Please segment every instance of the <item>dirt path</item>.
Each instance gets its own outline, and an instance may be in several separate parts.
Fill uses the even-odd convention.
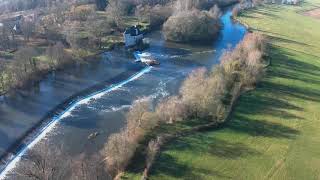
[[[304,15],[312,17],[319,19],[320,19],[320,8],[318,8],[308,11],[305,12]]]

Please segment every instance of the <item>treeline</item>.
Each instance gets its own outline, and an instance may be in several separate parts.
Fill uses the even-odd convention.
[[[59,4],[63,4],[78,3],[82,1],[76,0],[3,0],[0,4],[0,10],[2,13],[15,12],[19,11],[32,10],[38,8],[43,8],[55,6]]]
[[[240,93],[248,89],[254,88],[264,75],[264,69],[266,64],[263,58],[265,51],[266,39],[261,35],[256,33],[246,34],[244,39],[234,50],[225,52],[221,59],[221,63],[213,67],[211,71],[204,69],[199,69],[190,74],[181,87],[179,95],[168,98],[162,101],[154,108],[150,102],[143,99],[135,101],[127,116],[127,126],[119,132],[110,136],[105,146],[105,158],[106,167],[109,173],[113,178],[117,179],[130,163],[135,153],[139,146],[143,146],[142,142],[150,132],[164,124],[172,124],[173,127],[176,122],[183,121],[187,121],[191,119],[205,119],[215,125],[224,122],[231,110],[233,104],[237,99]],[[156,138],[151,140],[147,148],[146,159],[146,168],[151,167],[154,159],[159,150],[162,143],[161,134]]]
[[[25,86],[31,82],[35,82],[40,79],[43,75],[47,73],[47,71],[54,70],[58,69],[65,64],[70,62],[72,60],[71,56],[66,53],[64,45],[61,43],[57,43],[46,48],[45,55],[39,56],[40,53],[34,48],[30,47],[25,47],[18,50],[14,55],[13,60],[8,62],[6,61],[0,61],[0,94],[6,92],[12,88],[16,88]]]

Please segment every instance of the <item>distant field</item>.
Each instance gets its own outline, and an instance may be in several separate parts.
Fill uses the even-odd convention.
[[[241,16],[240,20],[251,26],[254,31],[258,31],[270,36],[272,46],[269,51],[270,58],[272,63],[263,81],[256,90],[242,96],[230,120],[225,127],[209,132],[196,134],[178,139],[167,146],[158,159],[151,173],[151,179],[241,179],[245,180],[256,179],[275,179],[320,180],[320,23],[318,19],[302,15],[305,10],[311,9],[320,4],[319,0],[305,2],[302,7],[278,5],[268,5],[249,11]]]

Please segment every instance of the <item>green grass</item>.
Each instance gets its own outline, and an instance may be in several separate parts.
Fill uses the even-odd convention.
[[[220,129],[195,134],[178,139],[167,145],[156,162],[151,174],[151,179],[242,179],[246,180],[253,179],[316,179],[320,179],[320,21],[312,18],[304,16],[296,12],[311,8],[320,2],[316,1],[308,1],[301,7],[274,5],[268,5],[248,12],[242,15],[241,20],[251,26],[254,30],[267,34],[271,40],[271,46],[269,53],[272,64],[269,68],[266,76],[256,90],[242,95],[231,117],[226,125]],[[129,174],[129,179],[139,179],[137,174]]]
[[[0,51],[0,58],[8,59],[12,59],[13,57],[13,53],[5,51]]]

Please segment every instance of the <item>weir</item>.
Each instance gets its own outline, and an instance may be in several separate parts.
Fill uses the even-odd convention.
[[[147,66],[139,72],[133,75],[129,78],[128,79],[116,84],[110,86],[99,91],[97,91],[82,98],[71,103],[64,111],[53,117],[49,123],[45,126],[38,130],[37,132],[31,140],[15,155],[6,163],[4,168],[1,170],[0,175],[0,180],[5,179],[8,175],[18,164],[22,157],[26,154],[29,149],[31,149],[43,139],[54,129],[59,122],[61,120],[71,115],[71,114],[73,110],[81,105],[86,104],[92,100],[101,98],[104,95],[118,89],[122,87],[130,82],[135,80],[142,76],[146,73],[150,72],[152,68],[151,66]]]

